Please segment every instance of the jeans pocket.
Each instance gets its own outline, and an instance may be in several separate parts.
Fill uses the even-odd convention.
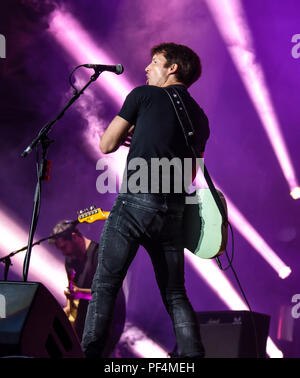
[[[112,207],[108,218],[105,223],[105,228],[113,228],[118,229],[119,225],[119,221],[121,214],[123,205],[124,205],[123,201],[121,199],[117,198],[117,199]]]
[[[118,229],[123,235],[135,238],[139,238],[145,234],[153,233],[153,224],[154,218],[159,218],[157,216],[160,210],[157,208],[148,207],[145,205],[141,205],[137,203],[125,200],[122,200],[122,207],[119,213],[118,224]],[[156,219],[156,223],[154,226],[154,228],[160,224],[159,219]]]

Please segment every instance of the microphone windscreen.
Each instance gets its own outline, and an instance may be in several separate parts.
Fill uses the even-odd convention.
[[[124,72],[124,68],[121,64],[117,64],[116,67],[116,72],[118,75],[123,73]]]

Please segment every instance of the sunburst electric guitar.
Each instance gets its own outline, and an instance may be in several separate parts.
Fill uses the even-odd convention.
[[[77,299],[69,299],[70,308],[70,312],[68,316],[68,318],[72,325],[74,325],[77,315],[79,300]],[[73,286],[74,286],[75,270],[73,269],[68,273],[69,289],[70,293],[72,294],[74,293]]]
[[[184,217],[184,246],[190,251],[201,258],[210,259],[220,255],[225,251],[227,242],[228,232],[228,225],[223,223],[222,218],[214,199],[209,189],[200,189],[196,191],[196,200],[194,204],[188,204],[185,206]],[[81,223],[87,222],[92,223],[98,220],[105,220],[108,218],[109,212],[93,206],[88,209],[82,210],[78,212],[78,221]],[[221,191],[217,191],[225,209],[227,212],[227,207],[225,198]]]

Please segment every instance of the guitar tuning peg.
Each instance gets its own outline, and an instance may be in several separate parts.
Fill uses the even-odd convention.
[[[89,210],[91,211],[95,209],[96,207],[97,206],[93,205],[91,206],[90,206]]]
[[[80,210],[76,212],[78,213],[76,214],[81,215],[83,212],[83,210]]]

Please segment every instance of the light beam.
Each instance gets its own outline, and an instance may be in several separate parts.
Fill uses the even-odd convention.
[[[239,0],[206,0],[207,5],[224,40],[228,49],[230,55],[237,69],[264,128],[285,178],[289,186],[291,194],[294,199],[300,198],[298,195],[294,196],[292,194],[295,189],[299,190],[299,184],[281,131],[280,126],[266,83],[261,65],[258,62],[254,51],[251,34]]]

